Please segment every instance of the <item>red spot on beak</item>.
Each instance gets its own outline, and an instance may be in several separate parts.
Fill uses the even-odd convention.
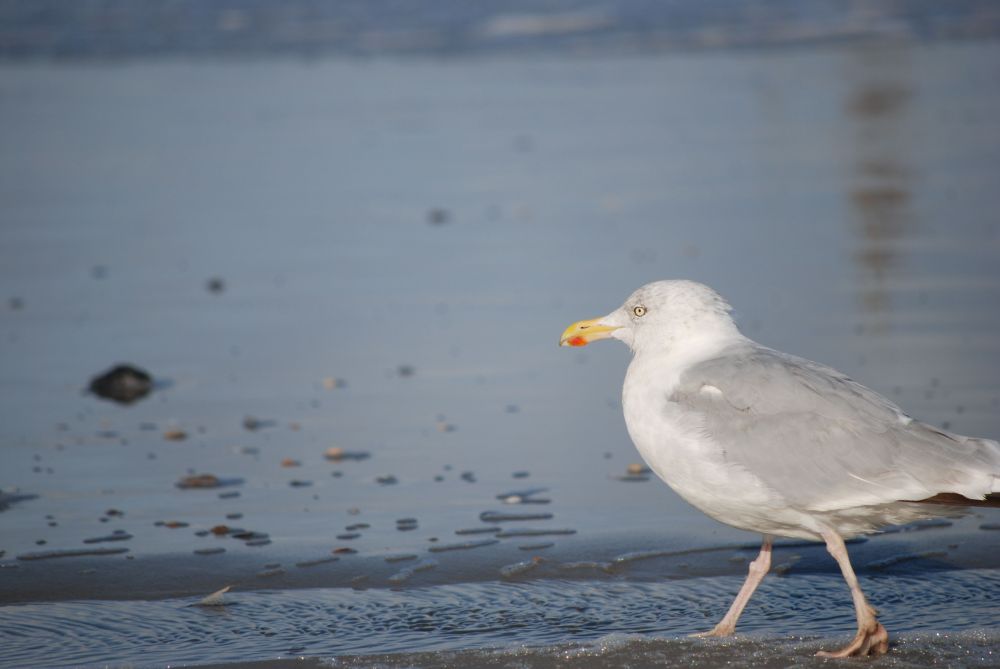
[[[575,336],[570,338],[567,343],[571,346],[577,347],[586,345],[587,341],[584,337],[580,336]]]

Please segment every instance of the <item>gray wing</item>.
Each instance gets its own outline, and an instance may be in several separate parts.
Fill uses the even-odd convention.
[[[794,506],[819,512],[931,497],[940,492],[953,492],[977,499],[988,493],[1000,471],[1000,445],[994,442],[949,434],[908,418],[895,404],[831,368],[755,345],[742,345],[686,370],[670,400],[700,415],[704,431],[721,449],[726,463],[746,469]]]

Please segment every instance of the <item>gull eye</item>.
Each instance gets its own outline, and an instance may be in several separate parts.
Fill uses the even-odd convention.
[[[645,307],[640,305],[638,305],[633,308],[633,312],[636,317],[641,317],[645,315],[647,311]]]

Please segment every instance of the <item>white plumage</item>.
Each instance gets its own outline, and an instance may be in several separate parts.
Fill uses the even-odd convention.
[[[743,336],[732,321],[729,304],[707,286],[689,281],[660,281],[643,286],[606,317],[575,323],[564,332],[561,344],[577,346],[610,336],[626,343],[634,353],[623,387],[623,408],[629,435],[652,470],[688,502],[723,523],[764,534],[763,548],[729,614],[707,635],[731,634],[743,607],[769,566],[772,535],[822,540],[839,563],[852,590],[860,629],[852,644],[830,655],[878,654],[887,650],[887,636],[858,587],[842,538],[942,512],[942,507],[918,502],[943,494],[955,499],[981,500],[1000,489],[1000,443],[951,434],[911,419],[895,404],[829,367],[766,348]]]

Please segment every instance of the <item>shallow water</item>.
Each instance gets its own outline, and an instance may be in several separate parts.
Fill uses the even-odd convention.
[[[112,659],[116,664],[199,664],[208,660],[238,662],[285,657],[341,657],[342,666],[356,666],[349,657],[377,652],[400,656],[384,658],[386,666],[462,666],[457,661],[409,654],[484,649],[534,648],[516,653],[516,660],[530,662],[551,655],[553,645],[591,641],[620,634],[636,653],[647,644],[659,644],[666,655],[709,653],[717,644],[682,640],[684,635],[711,627],[742,582],[738,577],[646,583],[599,583],[543,580],[525,584],[492,583],[443,585],[399,591],[381,590],[317,589],[242,593],[230,596],[226,607],[197,607],[194,600],[115,602],[66,602],[45,605],[25,604],[6,607],[2,638],[6,664],[19,667],[36,661],[44,648],[44,664],[98,664]],[[884,603],[883,623],[899,633],[993,629],[989,637],[996,641],[1000,614],[994,604],[1000,578],[997,570],[965,570],[931,574],[874,578],[865,583],[872,599]],[[763,634],[784,640],[778,645],[792,657],[802,661],[818,648],[844,642],[853,634],[854,622],[851,606],[830,606],[834,602],[846,604],[845,587],[838,575],[806,576],[767,581],[758,595],[760,603],[747,611],[740,627],[752,640]],[[717,652],[717,659],[746,660],[745,650],[738,644]],[[919,624],[904,612],[908,609],[925,610]],[[790,649],[787,636],[808,642]]]
[[[636,286],[659,277],[691,277],[715,286],[736,305],[742,328],[761,343],[834,365],[924,420],[966,434],[1000,437],[1000,231],[994,214],[1000,204],[1000,46],[987,42],[614,58],[130,63],[111,65],[4,65],[0,70],[4,147],[0,155],[0,279],[6,304],[0,311],[0,489],[32,495],[0,513],[0,624],[9,665],[232,662],[296,654],[358,657],[354,664],[458,666],[485,645],[537,644],[545,650],[503,655],[499,663],[547,666],[562,664],[562,644],[639,631],[592,663],[642,662],[704,648],[675,638],[720,616],[737,587],[756,536],[722,527],[690,508],[659,482],[619,480],[638,457],[626,436],[617,398],[628,352],[616,344],[569,352],[554,345],[566,323],[612,310]],[[936,657],[995,642],[999,514],[988,510],[947,526],[877,537],[850,549],[891,631],[947,636]],[[788,547],[775,560],[788,562],[788,578],[766,581],[740,629],[778,635],[849,636],[851,609],[834,567],[818,547]],[[160,381],[153,395],[128,408],[83,393],[89,378],[120,360],[142,365]],[[575,531],[442,552],[429,548],[490,537],[455,530],[486,527],[483,511],[552,513],[552,519],[496,523],[503,530]],[[785,640],[773,657],[764,641],[721,647],[724,657],[769,661],[799,647]],[[32,552],[88,547],[126,548],[125,555],[18,560]],[[218,612],[186,608],[192,598],[234,583],[233,606]],[[241,482],[218,490],[180,490],[174,483],[193,470]],[[220,524],[268,535],[268,545],[194,534]],[[535,488],[548,503],[507,505],[497,495]],[[651,549],[671,554],[604,570],[617,556]],[[322,455],[332,445],[371,454],[365,460],[332,462]],[[417,650],[452,654],[371,660],[372,653]],[[415,561],[385,562],[400,552],[437,565],[405,575]],[[920,664],[920,636],[911,636],[901,660]],[[296,567],[348,546],[337,562]],[[501,570],[536,557],[545,560],[525,572]],[[86,544],[119,529],[131,539]],[[204,287],[216,275],[226,284],[218,295]],[[162,438],[173,427],[188,433],[182,442]]]

